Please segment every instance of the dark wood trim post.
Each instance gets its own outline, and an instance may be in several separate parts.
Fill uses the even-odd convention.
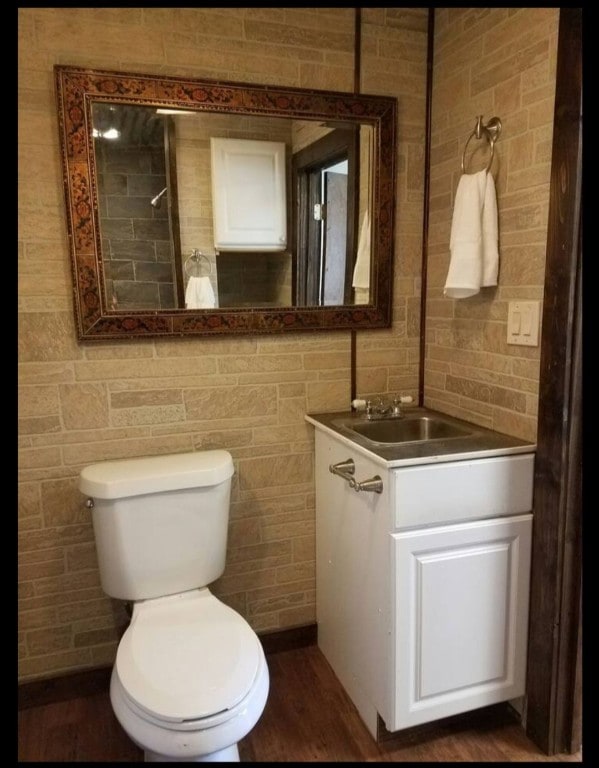
[[[582,403],[582,308],[581,180],[582,174],[582,8],[560,8],[553,144],[542,334],[537,452],[535,469],[531,596],[525,724],[527,734],[546,754],[577,751],[581,746],[580,708],[581,704],[580,648],[582,569],[581,565]]]

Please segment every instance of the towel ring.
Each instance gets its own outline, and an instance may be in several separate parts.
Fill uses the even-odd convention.
[[[198,277],[207,276],[212,273],[212,262],[199,250],[195,248],[185,262],[184,266],[185,272],[188,277]]]
[[[497,116],[490,119],[486,126],[482,124],[482,116],[478,116],[476,125],[469,137],[464,148],[461,165],[462,173],[466,173],[466,164],[465,160],[467,147],[472,138],[476,137],[477,139],[486,138],[490,144],[491,152],[490,158],[486,168],[486,172],[490,171],[494,156],[494,145],[501,132],[502,125],[501,121]]]

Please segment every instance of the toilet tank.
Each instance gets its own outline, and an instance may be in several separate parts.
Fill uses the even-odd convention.
[[[231,481],[234,470],[231,455],[223,449],[151,457],[101,462],[86,467],[80,472],[79,489],[93,501],[92,518],[102,588],[111,597],[132,601],[164,596],[206,586],[223,574],[225,564]]]

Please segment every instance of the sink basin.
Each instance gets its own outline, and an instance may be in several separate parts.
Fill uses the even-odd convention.
[[[357,434],[374,443],[392,444],[421,441],[438,440],[467,436],[473,434],[473,432],[456,425],[431,416],[419,416],[400,419],[385,419],[370,421],[344,423],[342,427]]]
[[[347,410],[305,415],[307,421],[333,436],[348,448],[356,448],[359,453],[371,455],[377,463],[382,463],[389,467],[403,466],[457,460],[505,455],[509,453],[534,453],[536,445],[427,407],[405,407],[402,418],[387,417],[369,420],[364,412]]]

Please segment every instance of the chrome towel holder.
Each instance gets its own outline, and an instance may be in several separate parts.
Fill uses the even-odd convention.
[[[491,150],[490,158],[486,169],[487,173],[490,170],[494,155],[494,145],[502,130],[502,124],[499,117],[492,117],[487,124],[483,124],[483,116],[479,115],[474,129],[468,138],[463,153],[461,167],[463,173],[466,173],[466,164],[465,160],[467,147],[472,138],[480,139],[484,138],[489,142]]]
[[[212,263],[209,258],[198,249],[193,249],[190,255],[185,262],[184,266],[185,272],[188,277],[198,277],[207,276],[212,273]]]
[[[350,458],[344,461],[329,465],[329,472],[339,476],[346,480],[351,488],[357,492],[366,491],[380,494],[383,490],[383,483],[382,478],[378,475],[374,475],[373,477],[363,481],[357,481],[354,476],[355,472],[355,462]]]

